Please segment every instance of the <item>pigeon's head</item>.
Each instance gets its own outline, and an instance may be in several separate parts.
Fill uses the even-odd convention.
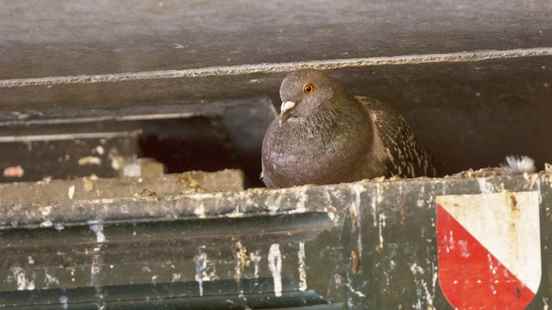
[[[291,118],[303,118],[307,117],[314,112],[320,107],[325,104],[330,104],[331,100],[338,92],[342,91],[341,85],[336,81],[332,79],[324,73],[316,70],[302,70],[290,73],[283,79],[280,89],[280,95],[282,102],[280,116],[280,124],[284,123]]]

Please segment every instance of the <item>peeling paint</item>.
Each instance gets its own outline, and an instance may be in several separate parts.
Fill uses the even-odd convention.
[[[362,298],[366,298],[366,295],[362,292],[358,290],[356,290],[352,287],[351,283],[346,283],[346,286],[349,291],[358,297]]]
[[[282,201],[283,195],[282,195],[275,193],[271,195],[269,195],[266,199],[265,204],[269,212],[269,214],[276,214],[279,210],[282,203]]]
[[[63,310],[68,309],[69,298],[67,296],[63,295],[59,297],[58,300],[62,307]]]
[[[280,244],[275,243],[270,246],[268,257],[268,263],[269,269],[272,275],[274,288],[274,293],[276,297],[282,297],[282,278],[281,274],[282,270],[282,257],[280,249]]]
[[[355,226],[355,230],[357,239],[357,246],[359,257],[361,260],[363,251],[362,232],[361,234],[362,228],[362,219],[361,206],[362,208],[361,194],[366,188],[360,184],[354,183],[351,188],[354,195],[354,201],[351,206],[351,216],[353,220],[353,225]]]
[[[416,263],[412,263],[411,265],[410,263],[410,269],[413,275],[423,275],[424,273],[424,272],[423,268]]]
[[[96,285],[97,280],[96,277],[101,271],[102,270],[101,266],[102,266],[101,260],[102,260],[100,255],[99,254],[95,254],[93,257],[91,266],[90,271],[91,277],[91,281],[93,286]]]
[[[371,206],[372,212],[373,226],[376,227],[377,227],[377,207],[378,199],[377,199],[379,187],[377,187],[376,190],[376,195],[372,196],[371,199]]]
[[[425,199],[424,201],[425,193],[425,187],[421,187],[418,193],[418,198],[416,202],[417,207],[421,208],[422,207],[425,205]]]
[[[298,196],[298,202],[296,207],[296,211],[300,213],[304,213],[306,210],[306,203],[308,199],[307,198],[308,196],[306,191],[299,193]]]
[[[460,248],[460,253],[462,257],[468,257],[471,255],[469,251],[468,250],[468,244],[466,240],[458,240],[458,244]]]
[[[198,247],[198,254],[194,258],[194,265],[195,273],[194,280],[198,283],[199,295],[203,297],[204,291],[203,283],[206,281],[212,281],[217,279],[217,277],[214,268],[210,268],[209,263],[210,263],[206,252],[205,251],[205,246]]]
[[[411,271],[414,276],[414,280],[416,284],[417,301],[413,308],[422,310],[422,300],[425,299],[426,309],[435,309],[433,302],[435,295],[435,287],[437,279],[437,273],[434,271],[432,280],[433,290],[433,295],[431,292],[427,284],[426,280],[421,277],[425,274],[424,270],[421,266],[416,263],[413,263],[409,265]]]
[[[386,225],[386,217],[384,213],[380,213],[379,216],[378,225],[379,243],[379,248],[382,249],[384,245],[383,230],[383,229]]]
[[[299,242],[298,258],[298,262],[299,284],[299,289],[304,292],[307,288],[307,280],[306,265],[306,261],[305,244],[302,240],[301,242]]]
[[[101,287],[102,283],[100,283],[99,275],[102,273],[103,259],[101,251],[102,250],[101,245],[93,249],[94,253],[92,256],[92,261],[90,269],[90,284],[94,289],[97,309],[105,309],[105,304],[103,292]]]
[[[250,260],[253,262],[254,266],[254,278],[257,279],[259,278],[259,266],[261,259],[262,261],[262,256],[260,255],[260,251],[256,250],[258,251],[252,252],[250,254]]]
[[[182,274],[178,273],[173,273],[171,278],[171,282],[177,282],[181,280],[182,278]]]
[[[99,221],[90,221],[88,222],[90,230],[95,233],[97,243],[103,243],[106,241],[106,237],[103,231],[104,229],[103,224]]]
[[[47,272],[45,272],[45,278],[44,283],[46,287],[56,287],[60,285],[60,280]]]
[[[248,263],[247,249],[246,249],[239,240],[235,244],[235,257],[234,279],[239,283],[242,277],[242,273],[244,269]]]
[[[325,205],[324,210],[334,225],[338,225],[340,219],[339,215],[336,211],[335,207],[333,204],[332,195],[331,195],[329,190],[325,190],[327,191],[323,191],[323,196],[324,194],[325,201],[323,204]],[[337,193],[334,194],[338,195]]]

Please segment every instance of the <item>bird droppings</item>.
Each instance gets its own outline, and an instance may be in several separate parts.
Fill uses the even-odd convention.
[[[69,200],[73,200],[75,192],[75,185],[71,185],[68,189],[68,195],[67,193]]]
[[[97,165],[101,165],[102,161],[101,158],[94,156],[87,156],[79,159],[78,162],[79,166]]]
[[[15,267],[10,268],[13,278],[15,281],[17,290],[21,291],[26,290],[34,290],[35,288],[34,276],[28,276],[23,268],[17,266],[13,266]]]
[[[296,212],[303,213],[306,211],[306,203],[308,199],[308,195],[306,191],[305,191],[298,195],[298,201],[296,207]]]
[[[104,147],[100,145],[99,145],[93,150],[99,155],[104,155],[105,151]]]
[[[53,226],[56,231],[61,231],[65,229],[65,225],[64,224],[60,222],[55,222]]]
[[[277,298],[282,296],[282,255],[280,249],[280,245],[276,243],[271,245],[269,251],[267,259],[268,259],[268,264],[273,280],[274,290],[274,294]]]
[[[92,176],[88,178],[86,177],[82,179],[83,183],[83,188],[85,192],[90,192],[94,190],[95,184],[95,180],[97,180],[97,177]]]
[[[50,214],[52,210],[52,206],[44,206],[46,207],[41,207],[39,210],[41,214],[43,217],[47,217],[49,214],[50,216]]]
[[[435,262],[422,251],[407,256],[399,254],[412,251],[413,246],[432,246],[434,196],[452,191],[461,194],[479,193],[481,184],[500,190],[536,190],[542,181],[543,191],[549,190],[548,174],[530,175],[526,178],[519,176],[485,177],[481,179],[431,179],[362,181],[358,183],[321,186],[307,186],[274,190],[259,189],[233,192],[208,193],[182,192],[165,196],[161,194],[158,201],[151,201],[142,196],[129,199],[93,197],[94,204],[83,204],[80,183],[76,183],[76,199],[66,205],[60,205],[53,201],[24,210],[41,221],[50,220],[53,227],[60,222],[60,211],[65,210],[63,218],[75,223],[82,221],[71,217],[72,208],[62,209],[68,205],[86,211],[89,218],[102,219],[102,234],[107,231],[109,239],[120,240],[115,227],[117,219],[139,218],[125,237],[134,244],[140,244],[142,237],[155,237],[159,231],[150,231],[139,221],[154,222],[181,219],[194,223],[220,220],[235,223],[260,215],[278,215],[270,219],[285,217],[291,220],[285,222],[291,225],[299,219],[331,211],[337,220],[324,219],[324,225],[313,224],[313,228],[295,226],[276,235],[255,232],[245,237],[234,235],[215,235],[203,249],[205,265],[200,264],[201,253],[184,264],[174,262],[175,268],[147,263],[150,272],[135,281],[163,283],[197,281],[192,293],[196,296],[200,286],[204,296],[211,294],[210,290],[216,283],[205,284],[213,274],[213,267],[217,266],[220,278],[224,280],[240,279],[235,295],[249,297],[242,280],[253,278],[269,282],[269,294],[277,296],[273,286],[278,279],[277,266],[281,265],[282,296],[286,296],[287,280],[291,281],[296,289],[319,290],[323,285],[329,297],[335,297],[334,290],[342,289],[351,295],[353,305],[359,304],[361,298],[367,302],[375,294],[381,294],[386,302],[392,303],[388,296],[395,293],[393,283],[402,279],[398,273],[405,266],[410,280],[404,282],[404,286],[412,289],[403,296],[422,309],[439,307],[441,300],[435,289],[437,280]],[[94,232],[97,244],[89,245],[84,266],[90,267],[90,279],[86,268],[84,277],[79,270],[71,276],[53,268],[47,272],[70,287],[88,285],[95,271],[95,282],[99,288],[117,281],[111,274],[120,275],[124,268],[107,268],[102,258],[108,259],[109,244],[98,242],[98,235]],[[360,228],[364,264],[360,265],[357,232]],[[29,281],[30,273],[26,253],[20,263]],[[44,262],[44,257],[33,254],[34,268],[40,268]],[[46,287],[39,272],[35,279],[36,289]],[[70,251],[55,249],[60,257],[72,257]],[[323,247],[324,251],[313,254],[309,252],[314,246]],[[56,235],[61,237],[73,230],[70,224],[65,230]],[[423,221],[414,220],[413,213],[423,215]],[[341,243],[344,236],[350,239],[345,249]],[[368,276],[382,280],[373,286]],[[275,212],[268,207],[273,203],[279,203]],[[63,188],[63,198],[67,199],[67,184]],[[279,246],[280,262],[274,248],[275,244]],[[343,272],[339,281],[333,276],[337,272]],[[238,213],[243,219],[227,218]],[[385,251],[373,251],[373,247],[380,248],[385,246]],[[184,253],[195,252],[195,244]],[[18,219],[23,228],[29,223]],[[254,245],[249,237],[253,235],[257,238]],[[133,231],[139,231],[138,237],[131,237]],[[101,204],[99,199],[105,199],[109,204]],[[203,272],[195,273],[198,264]],[[400,193],[409,199],[398,199]],[[456,247],[464,246],[455,239]],[[173,251],[185,251],[174,246]],[[214,243],[220,236],[224,241]],[[98,301],[102,294],[98,288]],[[210,219],[198,222],[198,218]],[[89,226],[95,222],[83,222]],[[186,237],[174,235],[176,239]]]
[[[125,158],[116,154],[115,152],[110,152],[108,157],[109,157],[111,164],[111,168],[116,171],[120,171],[123,167],[125,163]]]
[[[39,225],[40,227],[45,228],[52,227],[53,225],[52,221],[48,220],[44,220],[46,221],[42,221]]]
[[[478,179],[477,177],[477,183],[478,181],[479,185],[480,192],[485,194],[492,193],[496,192],[495,188],[493,184],[488,182],[486,178],[479,177]]]
[[[194,209],[194,214],[199,218],[205,218],[206,216],[205,210],[205,206],[202,202],[198,207]]]

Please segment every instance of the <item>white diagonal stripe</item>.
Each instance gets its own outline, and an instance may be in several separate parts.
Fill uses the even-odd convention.
[[[533,293],[537,292],[541,278],[541,254],[539,208],[539,196],[537,191],[530,192],[515,192],[491,193],[471,195],[450,195],[437,197],[436,202],[441,206],[452,216],[514,275],[528,287]]]

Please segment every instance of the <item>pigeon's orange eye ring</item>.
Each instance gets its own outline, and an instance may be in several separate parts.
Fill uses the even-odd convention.
[[[309,94],[313,92],[315,88],[313,84],[311,83],[309,83],[304,85],[303,90],[305,94]]]

